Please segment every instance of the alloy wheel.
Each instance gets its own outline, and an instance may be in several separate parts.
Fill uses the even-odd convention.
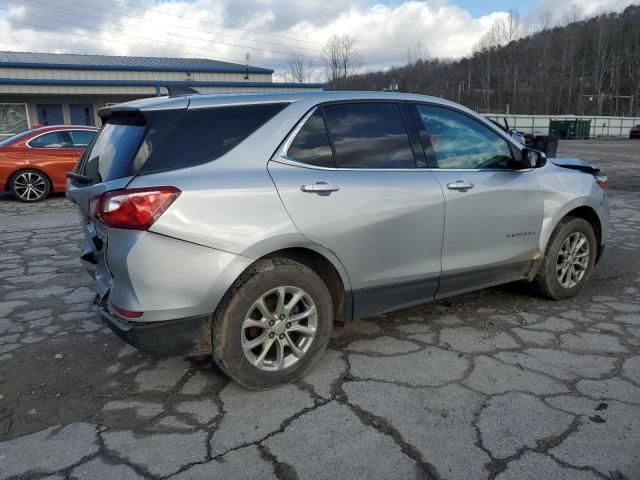
[[[557,257],[556,266],[556,273],[558,281],[563,288],[573,288],[582,280],[588,267],[590,250],[588,241],[585,235],[580,232],[574,232],[567,237],[562,244]]]
[[[33,172],[25,172],[17,175],[14,181],[14,190],[17,196],[26,201],[35,201],[40,199],[45,195],[47,188],[45,179],[40,174]]]
[[[242,346],[246,359],[257,368],[268,371],[277,371],[289,368],[305,356],[314,340],[318,322],[318,315],[314,301],[309,294],[300,288],[292,286],[281,286],[270,290],[264,294],[252,304],[242,324],[241,337]]]

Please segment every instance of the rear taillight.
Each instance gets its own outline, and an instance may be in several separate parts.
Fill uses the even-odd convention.
[[[96,201],[93,212],[95,217],[109,227],[115,228],[139,230],[147,230],[177,198],[181,193],[178,188],[167,186],[150,187],[116,190],[103,193]]]
[[[143,313],[141,312],[128,310],[117,306],[113,304],[110,304],[113,311],[120,315],[120,316],[128,318],[139,318],[141,317]]]

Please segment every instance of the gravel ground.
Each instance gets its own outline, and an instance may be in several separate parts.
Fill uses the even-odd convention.
[[[560,303],[539,299],[521,284],[499,287],[338,327],[324,359],[301,383],[266,392],[249,392],[228,381],[213,365],[176,359],[151,359],[128,347],[103,326],[92,309],[90,282],[77,260],[81,235],[73,207],[64,198],[55,197],[40,205],[23,205],[3,196],[0,205],[0,478],[104,479],[171,478],[391,479],[396,478],[475,479],[640,479],[640,141],[562,141],[560,153],[596,161],[610,173],[612,228],[606,252],[590,283],[578,298]]]

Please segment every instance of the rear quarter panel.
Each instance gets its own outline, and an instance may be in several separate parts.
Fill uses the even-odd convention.
[[[8,183],[10,178],[13,174],[24,162],[24,153],[10,146],[0,150],[0,188],[7,190],[9,186]]]
[[[68,149],[63,149],[35,149],[31,149],[26,155],[27,159],[24,168],[33,168],[41,171],[46,174],[51,181],[53,191],[58,192],[64,192],[66,183],[66,173],[72,170],[78,158],[75,149]]]
[[[195,166],[134,177],[129,187],[168,185],[178,187],[182,192],[180,196],[152,227],[152,231],[235,254],[256,256],[259,252],[254,247],[264,242],[269,242],[269,249],[288,242],[299,234],[285,210],[272,180],[267,170],[267,163],[282,140],[304,112],[304,106],[298,116],[296,105],[290,105],[276,115],[229,152],[214,161]]]

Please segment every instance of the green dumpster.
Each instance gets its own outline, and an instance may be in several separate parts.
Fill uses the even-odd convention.
[[[564,139],[588,139],[590,136],[590,130],[591,120],[571,119],[573,120],[550,120],[549,128],[550,136],[553,136]]]
[[[575,123],[576,124],[575,129],[575,138],[579,138],[586,139],[590,138],[590,133],[591,119],[587,120],[576,120]]]

